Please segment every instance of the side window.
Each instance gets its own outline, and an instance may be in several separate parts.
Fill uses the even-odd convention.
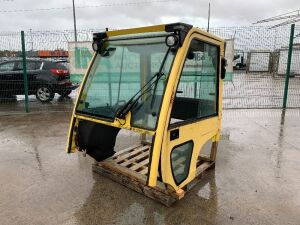
[[[190,163],[193,150],[193,143],[194,142],[190,141],[183,144],[174,147],[174,148],[171,153],[171,166],[174,179],[177,185],[178,185],[184,181],[187,177],[189,173]]]
[[[192,41],[187,54],[174,101],[171,116],[170,124],[188,120],[199,119],[211,116],[217,115],[218,105],[218,71],[219,49],[217,46],[213,45],[194,39]]]
[[[39,68],[39,66],[38,68],[39,63],[33,62],[27,62],[26,66],[27,68],[27,70],[35,70]],[[16,63],[15,71],[16,70],[18,71],[23,70],[23,63],[20,61]]]
[[[53,66],[51,63],[45,61],[44,63],[43,61],[43,65],[42,69],[45,70],[49,70],[53,68],[56,68],[54,67]]]
[[[27,70],[36,70],[37,69],[37,65],[36,62],[27,62],[27,66],[26,64],[27,68]]]
[[[35,68],[38,70],[41,69],[42,62],[36,62],[35,64]]]
[[[22,62],[16,62],[15,70],[17,71],[22,70],[23,70],[23,67]]]
[[[44,61],[43,64],[43,70],[58,69],[66,69],[61,67],[60,67],[58,63],[50,61]]]
[[[8,62],[10,63],[5,63],[0,65],[0,72],[6,72],[13,71],[14,67],[14,62]]]

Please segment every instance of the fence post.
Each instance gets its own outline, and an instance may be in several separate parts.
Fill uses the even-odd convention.
[[[285,81],[284,95],[283,102],[283,108],[285,109],[287,105],[287,100],[288,90],[290,74],[291,63],[293,47],[294,34],[295,24],[291,24],[290,38],[289,43],[288,56],[287,63],[287,67]]]
[[[28,102],[28,85],[27,74],[26,61],[26,57],[25,42],[24,31],[21,31],[21,36],[22,52],[23,69],[24,91],[25,97],[25,110],[28,114],[29,111]]]

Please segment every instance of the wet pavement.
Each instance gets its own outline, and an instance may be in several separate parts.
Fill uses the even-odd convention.
[[[54,98],[51,102],[43,103],[37,100],[35,96],[31,95],[29,96],[28,103],[29,111],[34,113],[55,112],[70,112],[73,110],[77,92],[73,91],[70,95],[64,98],[57,94],[56,93]],[[25,111],[25,103],[24,96],[20,95],[16,96],[12,96],[11,98],[0,98],[0,115],[23,114]]]
[[[296,225],[300,223],[300,109],[289,109],[284,114],[279,110],[224,110],[223,137],[218,151],[216,168],[206,174],[200,183],[180,201],[170,208],[164,206],[149,199],[110,180],[92,172],[91,167],[93,160],[78,154],[67,155],[65,149],[70,114],[66,112],[37,113],[0,116],[0,225],[18,225],[29,224],[39,225],[56,224],[70,225],[105,224],[139,224],[173,224],[273,224]],[[117,149],[123,143],[130,144],[128,135],[125,131],[117,142]],[[135,141],[136,137],[132,136],[130,140]]]

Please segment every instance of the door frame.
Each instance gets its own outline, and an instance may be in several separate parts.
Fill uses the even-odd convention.
[[[160,164],[161,164],[162,179],[164,183],[168,184],[176,190],[180,189],[195,178],[197,158],[203,146],[207,141],[211,140],[215,142],[219,140],[222,114],[222,81],[220,76],[221,68],[221,59],[224,55],[224,42],[199,32],[195,31],[192,29],[186,39],[182,49],[182,52],[178,51],[178,55],[176,57],[176,62],[180,61],[180,65],[176,73],[172,73],[168,85],[172,91],[168,112],[165,118],[165,124],[162,142],[161,145]],[[192,39],[196,39],[206,43],[215,45],[219,47],[218,78],[219,80],[218,85],[218,104],[217,115],[212,117],[199,119],[185,122],[176,126],[169,127],[169,122],[176,93],[185,61],[185,59],[191,43]],[[189,172],[187,176],[180,184],[176,184],[171,167],[171,155],[173,148],[189,140],[193,140],[193,149],[191,159],[189,163]],[[175,140],[170,141],[171,136],[170,135],[171,131],[175,130],[179,129],[181,137]]]

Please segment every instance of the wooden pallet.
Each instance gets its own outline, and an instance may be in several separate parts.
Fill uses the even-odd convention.
[[[158,181],[156,187],[151,187],[147,186],[147,180],[149,160],[149,153],[150,145],[136,145],[119,152],[117,152],[114,156],[99,163],[95,163],[93,166],[93,171],[111,179],[123,185],[147,196],[148,197],[160,202],[168,207],[180,199],[180,197],[168,189],[162,182]],[[211,160],[212,156],[210,157],[199,156],[197,164],[196,178],[185,187],[183,189],[185,192],[191,189],[194,185],[198,183],[201,177],[206,170],[214,167],[215,162]],[[212,150],[213,153],[213,147]]]

